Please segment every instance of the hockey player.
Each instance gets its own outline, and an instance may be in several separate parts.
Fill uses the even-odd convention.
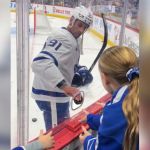
[[[80,55],[80,51],[79,46],[80,48],[79,38],[90,26],[92,22],[93,17],[91,11],[83,6],[75,8],[69,22],[69,24],[66,29],[64,27],[52,33],[47,39],[42,50],[38,55],[33,61],[32,65],[32,69],[34,73],[34,78],[32,90],[32,95],[41,111],[43,111],[46,129],[47,130],[62,122],[69,117],[69,103],[70,97],[76,98],[75,101],[81,101],[82,98],[79,89],[71,86],[71,83],[74,75],[74,71],[79,62]]]
[[[129,48],[116,46],[106,49],[99,59],[99,68],[102,81],[104,88],[112,95],[112,99],[106,104],[103,110],[102,114],[92,115],[94,114],[88,114],[85,120],[89,125],[91,129],[98,131],[98,137],[93,136],[83,127],[84,134],[80,134],[80,140],[84,145],[84,150],[131,150],[135,150],[139,149],[138,144],[138,138],[139,132],[138,134],[139,120],[138,121],[139,113],[139,74],[138,61],[136,56],[134,52]]]

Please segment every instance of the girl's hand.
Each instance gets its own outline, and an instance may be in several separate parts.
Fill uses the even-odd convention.
[[[80,134],[79,138],[81,143],[83,144],[86,137],[90,135],[91,135],[86,129],[84,126],[81,126],[83,131],[83,134]]]
[[[87,115],[90,113],[84,109],[83,108],[83,112],[85,113],[85,116],[78,121],[81,123],[86,123],[87,121]]]
[[[52,135],[52,132],[50,132],[45,135],[43,134],[43,130],[41,130],[40,133],[38,140],[43,146],[43,149],[51,148],[54,147],[54,142],[55,144],[54,139]]]

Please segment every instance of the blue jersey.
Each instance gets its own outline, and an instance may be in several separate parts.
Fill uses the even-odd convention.
[[[113,93],[111,101],[109,101],[106,105],[103,110],[103,112],[100,116],[99,114],[97,115],[89,114],[87,117],[87,122],[89,125],[91,129],[98,131],[98,137],[95,137],[91,135],[87,137],[86,138],[84,142],[84,150],[121,150],[123,149],[123,145],[124,137],[127,126],[127,121],[122,109],[122,104],[124,99],[128,93],[128,88],[127,86],[123,86]]]

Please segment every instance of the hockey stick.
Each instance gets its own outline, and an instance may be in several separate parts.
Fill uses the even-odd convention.
[[[103,44],[100,50],[92,64],[88,71],[91,72],[93,69],[99,58],[103,52],[106,46],[107,46],[108,36],[108,31],[107,24],[103,13],[102,16],[104,27],[104,39]]]

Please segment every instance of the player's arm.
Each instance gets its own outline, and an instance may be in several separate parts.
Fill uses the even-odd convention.
[[[34,59],[32,63],[32,71],[39,76],[41,77],[39,78],[41,78],[47,82],[50,82],[53,87],[56,87],[57,84],[63,80],[64,80],[64,78],[62,74],[59,70],[57,64],[57,60],[55,64],[55,61],[53,59],[53,58],[48,57],[44,55],[40,56],[42,55],[40,55]]]

